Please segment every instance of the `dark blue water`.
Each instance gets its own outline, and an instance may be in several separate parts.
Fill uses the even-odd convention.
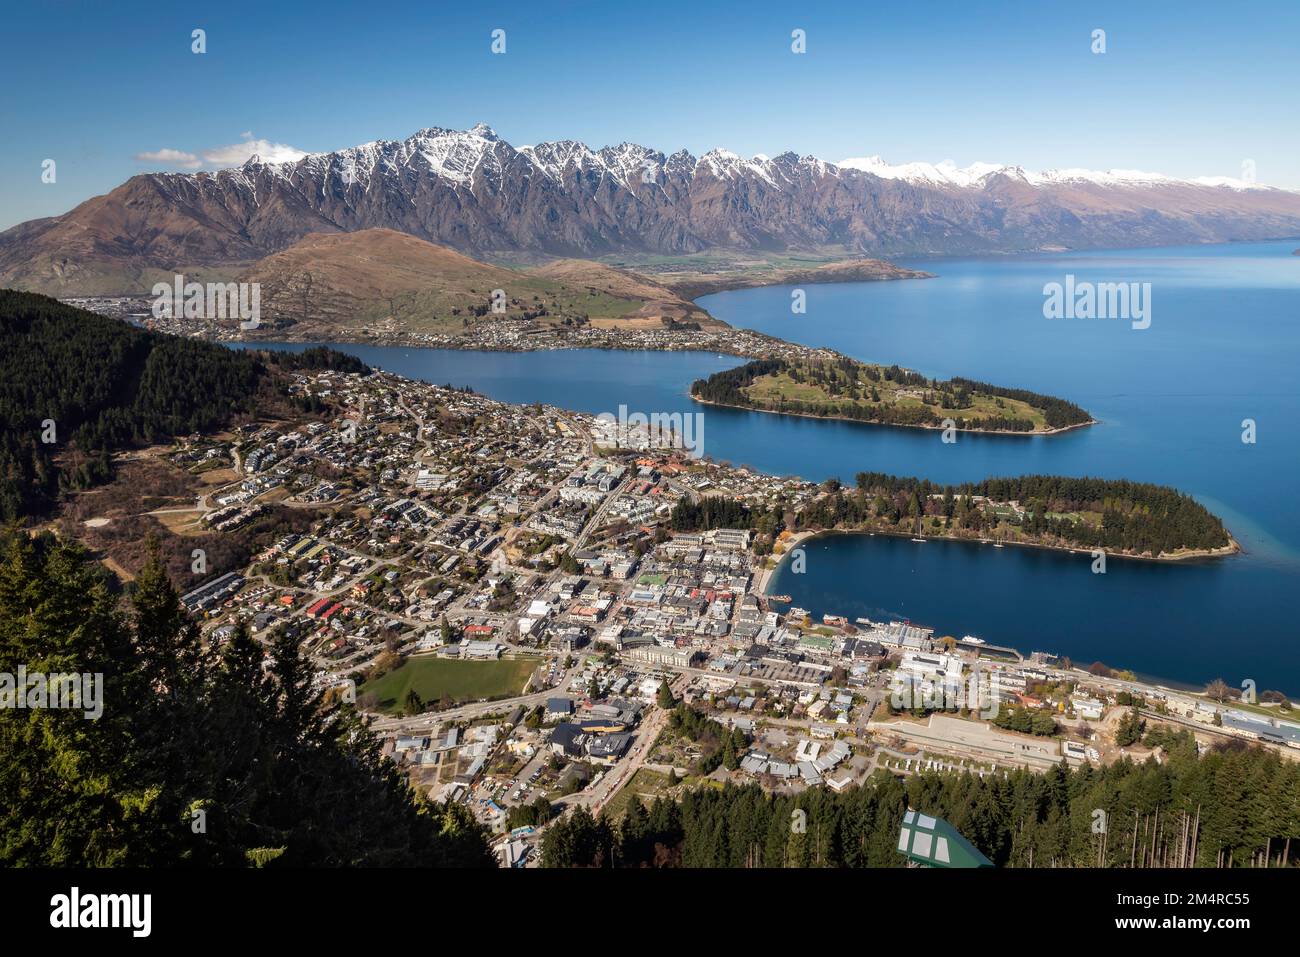
[[[1072,555],[1033,548],[933,541],[922,544],[890,536],[831,535],[804,542],[806,573],[791,575],[789,563],[780,568],[768,587],[773,594],[790,594],[795,604],[821,613],[830,612],[875,620],[908,618],[956,637],[971,633],[995,644],[1067,655],[1082,666],[1098,660],[1148,676],[1198,686],[1217,676],[1237,685],[1249,676],[1261,687],[1294,693],[1299,688],[1290,602],[1282,597],[1297,584],[1297,574],[1237,557],[1221,564],[1175,565],[1109,559],[1105,575],[1093,575],[1090,554]]]
[[[431,382],[466,385],[507,402],[543,402],[587,412],[705,411],[704,451],[716,459],[816,480],[872,469],[951,482],[1031,472],[1124,477],[1179,486],[1220,515],[1248,553],[1228,560],[1177,566],[1111,560],[1106,575],[1092,575],[1089,556],[859,536],[820,540],[810,547],[806,575],[780,571],[771,587],[818,613],[900,615],[954,634],[968,633],[1025,650],[1042,649],[1193,684],[1217,677],[1300,694],[1300,643],[1292,596],[1300,593],[1300,274],[1295,241],[990,260],[946,260],[911,264],[938,274],[935,280],[807,286],[807,314],[792,316],[788,286],[706,296],[700,303],[727,322],[873,361],[896,362],[934,376],[960,375],[1051,393],[1077,401],[1102,421],[1095,427],[1050,437],[963,436],[945,446],[937,433],[701,407],[686,396],[688,383],[739,361],[707,354],[574,351],[519,354],[345,346],[372,365]],[[1042,313],[1044,283],[1062,282],[1068,272],[1083,282],[1151,282],[1151,328],[1136,331],[1126,320],[1047,320]],[[1258,442],[1243,445],[1241,421],[1256,420]]]
[[[954,480],[1030,471],[1122,477],[1170,484],[1189,492],[1226,520],[1246,555],[1184,567],[1111,560],[1106,575],[1092,575],[1089,556],[855,536],[810,545],[807,575],[779,571],[771,588],[818,612],[901,614],[948,632],[971,633],[1025,650],[1041,648],[1196,684],[1220,675],[1235,684],[1246,678],[1293,693],[1300,691],[1300,635],[1292,598],[1300,589],[1300,261],[1293,242],[910,264],[941,275],[926,281],[807,287],[807,315],[792,316],[788,289],[746,290],[701,301],[719,318],[807,344],[824,344],[864,359],[896,361],[939,377],[960,374],[1061,395],[1087,407],[1103,424],[1063,436],[1014,439],[961,437],[947,447],[930,434],[891,432],[857,440],[853,450],[884,470]],[[1063,281],[1067,272],[1081,280],[1152,283],[1152,325],[1136,331],[1129,322],[1044,319],[1043,284]],[[1245,417],[1257,421],[1257,443],[1240,441]]]

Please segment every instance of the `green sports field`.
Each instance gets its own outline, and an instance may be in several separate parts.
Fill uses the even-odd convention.
[[[412,686],[423,700],[432,705],[447,696],[457,703],[488,698],[510,697],[520,694],[528,678],[539,663],[534,659],[506,659],[486,661],[465,661],[428,656],[411,658],[398,668],[362,685],[358,694],[376,694],[380,710],[394,711],[400,708]]]

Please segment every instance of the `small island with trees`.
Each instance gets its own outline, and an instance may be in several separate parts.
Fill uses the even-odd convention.
[[[1096,422],[1082,407],[1063,399],[961,378],[940,381],[894,365],[869,364],[845,356],[823,357],[802,356],[794,359],[780,358],[759,359],[694,382],[689,394],[701,402],[776,413],[899,426],[1015,434],[1054,434]]]

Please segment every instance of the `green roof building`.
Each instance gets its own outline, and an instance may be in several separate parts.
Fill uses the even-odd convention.
[[[799,639],[798,644],[800,648],[822,652],[829,652],[833,650],[834,644],[834,640],[830,637],[814,633],[804,633]]]
[[[993,863],[977,849],[944,819],[926,815],[909,808],[899,834],[898,850],[906,856],[914,865],[947,868],[977,868],[992,867]]]

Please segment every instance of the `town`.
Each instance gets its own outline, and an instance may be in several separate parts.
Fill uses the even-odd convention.
[[[587,324],[564,325],[502,317],[487,313],[454,333],[435,333],[372,329],[342,331],[330,341],[429,348],[516,352],[568,349],[613,349],[711,352],[747,358],[832,359],[841,355],[832,349],[804,346],[750,330],[730,327],[718,322],[706,328],[697,323],[669,321],[643,325],[598,326]],[[118,296],[114,297],[68,297],[64,301],[73,306],[158,331],[225,342],[294,341],[291,329],[279,329],[270,323],[261,323],[253,335],[223,317],[154,316],[152,298]]]
[[[287,628],[314,663],[318,691],[359,708],[416,788],[433,800],[464,802],[493,833],[502,866],[535,866],[546,825],[575,806],[616,816],[631,801],[749,779],[776,793],[860,784],[878,770],[902,777],[931,769],[983,775],[1162,756],[1158,734],[1140,732],[1134,708],[1171,729],[1190,729],[1203,749],[1221,737],[1247,738],[1300,759],[1300,723],[1278,719],[1279,707],[1158,687],[1101,667],[1086,671],[1052,654],[1003,648],[968,636],[958,639],[908,621],[817,616],[765,591],[772,569],[806,539],[783,531],[770,554],[757,554],[751,528],[676,528],[679,503],[713,498],[796,509],[823,494],[821,486],[692,458],[659,435],[614,435],[607,420],[542,406],[511,406],[459,389],[431,386],[383,373],[294,372],[292,395],[333,411],[298,421],[258,421],[221,436],[192,435],[164,453],[172,465],[211,480],[193,510],[202,529],[235,530],[276,508],[309,513],[310,525],[266,544],[247,566],[208,577],[182,597],[212,643],[221,643],[243,625],[261,642]]]

